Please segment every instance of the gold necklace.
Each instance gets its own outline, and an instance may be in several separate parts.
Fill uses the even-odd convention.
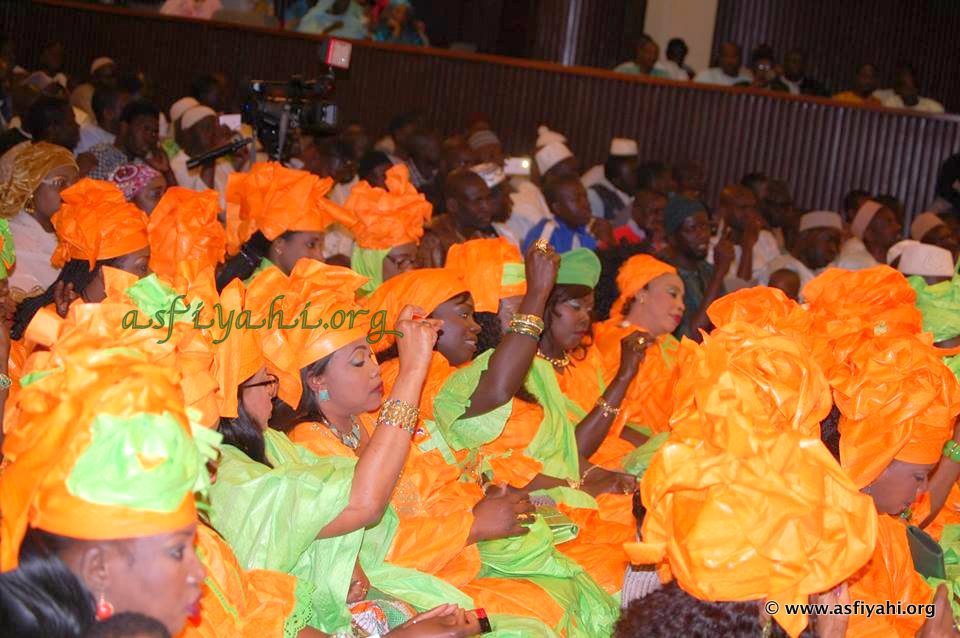
[[[570,364],[570,360],[569,356],[565,352],[561,358],[552,358],[546,355],[538,348],[537,352],[537,356],[547,361],[557,368],[564,368]]]

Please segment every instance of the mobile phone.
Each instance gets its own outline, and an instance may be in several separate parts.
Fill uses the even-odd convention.
[[[505,159],[505,165],[504,170],[507,175],[516,176],[530,176],[531,161],[529,157],[510,157]]]
[[[241,114],[224,114],[219,117],[219,123],[226,126],[233,131],[239,131],[242,123],[242,118]]]
[[[907,538],[915,569],[920,574],[926,578],[946,579],[944,557],[942,547],[928,534],[916,526],[910,525],[907,529]]]

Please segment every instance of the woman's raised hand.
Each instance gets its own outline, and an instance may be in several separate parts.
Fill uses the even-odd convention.
[[[397,337],[398,352],[401,368],[406,372],[420,372],[425,373],[429,365],[433,349],[438,337],[438,332],[443,322],[439,320],[426,318],[426,312],[421,308],[411,305],[407,305],[401,311],[394,329],[400,333]]]

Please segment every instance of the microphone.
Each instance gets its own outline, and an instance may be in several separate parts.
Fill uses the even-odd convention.
[[[188,160],[185,167],[192,169],[234,152],[253,142],[253,138],[248,137],[236,140],[226,145],[210,151]]]

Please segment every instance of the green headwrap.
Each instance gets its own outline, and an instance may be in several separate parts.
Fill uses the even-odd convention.
[[[351,259],[351,269],[369,279],[358,291],[359,296],[367,296],[383,284],[383,261],[391,249],[364,249],[355,244]]]
[[[585,248],[579,248],[563,253],[560,257],[560,265],[558,271],[556,284],[580,285],[595,288],[599,280],[601,272],[601,264],[599,258],[592,250]]]
[[[512,286],[525,281],[525,267],[523,263],[516,263],[510,262],[504,264],[501,280],[501,287]]]
[[[928,285],[921,276],[909,276],[908,281],[916,293],[916,305],[923,315],[923,328],[934,335],[934,342],[940,342],[960,335],[960,277],[954,276],[951,280],[932,285]]]

